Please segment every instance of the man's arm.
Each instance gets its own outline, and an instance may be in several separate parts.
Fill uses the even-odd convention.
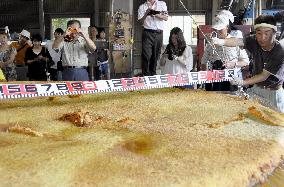
[[[212,39],[213,44],[221,46],[235,47],[238,46],[244,46],[244,43],[242,38],[235,38],[231,37],[233,38],[220,39],[215,37],[213,38]]]
[[[251,85],[265,81],[271,74],[271,73],[266,70],[263,70],[263,72],[252,77],[245,80],[240,79],[239,77],[233,76],[232,75],[232,80],[230,81],[232,85],[246,86]]]
[[[152,16],[160,19],[166,21],[168,20],[168,15],[163,13],[158,14]]]
[[[261,82],[265,81],[271,74],[267,70],[263,70],[263,72],[254,76],[243,81],[243,86],[246,86]]]
[[[138,18],[138,22],[142,25],[143,25],[145,20],[147,16],[150,16],[148,14],[151,10],[152,9],[148,8],[143,16],[143,18],[142,16],[139,20]]]
[[[95,43],[84,33],[80,31],[82,30],[77,31],[79,32],[81,36],[85,39],[86,43],[90,50],[95,51],[96,50],[96,46]]]

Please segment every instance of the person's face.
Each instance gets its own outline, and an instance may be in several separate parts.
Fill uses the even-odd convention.
[[[19,42],[23,44],[24,44],[28,41],[26,37],[21,35],[19,37]]]
[[[6,34],[0,34],[0,45],[6,45],[8,41],[8,38]]]
[[[98,31],[96,27],[91,27],[90,30],[90,32],[92,36],[96,36],[98,33]]]
[[[148,0],[149,3],[154,4],[156,1],[157,0]]]
[[[60,37],[61,35],[62,37],[62,34],[57,32],[54,32],[54,38],[56,39]]]
[[[221,39],[225,39],[227,37],[228,33],[228,28],[226,27],[220,30],[213,30],[217,33],[217,37]]]
[[[41,46],[41,41],[35,40],[32,41],[33,45],[33,46],[37,47]]]
[[[101,39],[105,39],[105,32],[103,31],[101,32],[100,33],[100,37]]]
[[[256,30],[256,39],[259,45],[263,48],[270,48],[273,43],[275,39],[276,35],[274,30],[270,28],[261,27]]]
[[[171,40],[174,46],[177,46],[178,45],[177,36],[178,35],[174,34],[171,36]]]

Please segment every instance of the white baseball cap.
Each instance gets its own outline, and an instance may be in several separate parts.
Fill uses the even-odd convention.
[[[218,14],[218,15],[222,15],[227,16],[229,20],[233,23],[234,23],[234,15],[232,14],[233,13],[228,10],[221,10]]]
[[[221,30],[225,28],[229,25],[229,18],[224,15],[217,15],[215,19],[215,22],[212,26],[212,28],[217,30]]]
[[[30,39],[30,32],[28,32],[28,31],[23,29],[21,33],[19,34],[23,36],[24,36],[29,39]]]

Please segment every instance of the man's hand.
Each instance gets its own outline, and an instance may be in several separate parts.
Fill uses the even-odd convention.
[[[149,15],[149,14],[152,9],[150,8],[148,8],[145,13],[144,15],[145,17]]]
[[[230,82],[232,85],[243,86],[244,82],[243,84],[243,80],[238,77],[237,77],[233,75],[231,75],[232,78]]]
[[[231,69],[235,68],[237,63],[233,61],[225,61],[225,66],[227,69]]]

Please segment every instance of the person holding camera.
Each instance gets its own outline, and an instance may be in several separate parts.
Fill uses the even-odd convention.
[[[79,20],[71,20],[67,22],[67,29],[63,37],[58,41],[53,43],[53,49],[58,52],[62,52],[62,62],[63,70],[62,75],[63,81],[88,81],[89,79],[87,70],[88,64],[88,55],[90,51],[96,51],[96,46],[92,40],[86,34],[81,31],[81,24]]]
[[[147,0],[145,3],[141,4],[138,10],[138,21],[143,25],[142,42],[142,72],[144,76],[156,75],[156,68],[158,59],[160,55],[163,41],[163,37],[164,21],[168,21],[167,6],[164,1],[154,0]]]
[[[182,30],[180,28],[176,27],[171,30],[169,39],[169,43],[166,48],[161,57],[160,62],[162,74],[179,74],[186,73],[190,72],[193,68],[193,59],[192,50],[190,46],[186,45]]]
[[[201,70],[205,71],[208,70],[221,70],[226,68],[229,69],[237,69],[239,76],[242,77],[242,68],[249,65],[249,58],[245,50],[238,47],[229,47],[214,45],[215,51],[209,43],[206,47],[204,53],[201,60]],[[229,17],[223,14],[218,14],[215,19],[216,19],[212,27],[216,35],[215,37],[220,39],[231,38],[231,37],[244,38],[241,32],[237,35],[232,36],[231,33],[230,21]],[[231,85],[229,81],[223,81],[225,82],[206,83],[205,86],[206,91],[235,91],[237,88]]]

